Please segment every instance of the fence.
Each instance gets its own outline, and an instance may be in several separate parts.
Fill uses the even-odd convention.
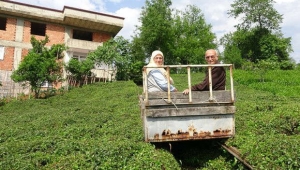
[[[13,97],[17,98],[19,94],[28,94],[30,90],[29,86],[23,86],[19,83],[15,83],[10,77],[12,73],[12,71],[4,71],[0,70],[0,80],[1,84],[0,89],[0,99],[2,98],[9,97]]]
[[[74,86],[74,87],[83,85],[90,84],[97,82],[104,82],[106,83],[107,81],[112,82],[110,81],[115,81],[116,74],[116,70],[98,69],[93,69],[91,70],[92,74],[91,76],[82,76],[79,81],[75,76],[74,76],[69,73],[68,73],[66,78],[68,86]]]

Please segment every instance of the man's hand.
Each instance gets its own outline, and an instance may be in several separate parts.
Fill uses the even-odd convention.
[[[182,93],[186,95],[189,94],[189,89],[185,89]]]

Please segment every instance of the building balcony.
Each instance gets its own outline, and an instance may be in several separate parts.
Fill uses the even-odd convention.
[[[66,41],[66,45],[69,49],[67,50],[71,51],[82,52],[87,52],[96,50],[98,46],[102,46],[103,43],[89,41],[83,40],[73,39],[69,39]]]

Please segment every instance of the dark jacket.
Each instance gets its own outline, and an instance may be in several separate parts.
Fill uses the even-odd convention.
[[[222,67],[213,67],[212,71],[212,89],[215,90],[225,90],[226,74],[225,69]],[[208,91],[209,89],[209,79],[208,70],[206,70],[206,74],[205,78],[202,82],[191,87],[191,90],[194,91]]]

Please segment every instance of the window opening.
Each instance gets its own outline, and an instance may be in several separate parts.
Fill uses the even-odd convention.
[[[31,22],[31,34],[36,35],[38,35],[45,36],[46,30],[46,24]]]
[[[93,39],[93,34],[92,32],[77,30],[73,30],[73,38],[76,39],[83,40],[92,41]]]
[[[0,17],[0,30],[6,30],[7,18],[4,18]]]

